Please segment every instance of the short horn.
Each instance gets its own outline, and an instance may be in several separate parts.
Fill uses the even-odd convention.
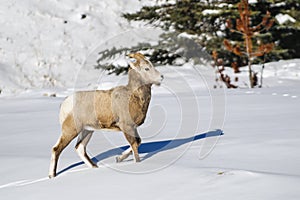
[[[131,53],[127,55],[131,58],[134,58],[138,60],[145,60],[145,56],[142,54],[138,52],[134,53]]]

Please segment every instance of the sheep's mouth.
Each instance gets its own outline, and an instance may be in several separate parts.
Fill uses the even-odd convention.
[[[159,86],[161,85],[161,82],[154,82],[154,85]]]

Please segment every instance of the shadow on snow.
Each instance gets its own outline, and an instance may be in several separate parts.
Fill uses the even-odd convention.
[[[158,141],[154,142],[142,143],[139,148],[139,152],[140,154],[147,153],[143,158],[142,160],[145,160],[160,152],[176,148],[182,145],[198,140],[210,137],[213,137],[220,136],[224,134],[221,129],[217,129],[217,130],[199,134],[188,138],[170,140]],[[114,148],[99,154],[91,159],[95,163],[97,163],[107,158],[120,155],[123,151],[129,148],[129,145],[128,145],[120,147]],[[57,175],[59,175],[71,169],[81,165],[85,163],[83,162],[77,162],[58,172]]]

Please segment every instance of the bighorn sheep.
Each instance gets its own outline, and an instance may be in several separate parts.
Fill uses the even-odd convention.
[[[140,53],[132,53],[127,55],[135,60],[129,62],[128,83],[126,86],[120,86],[107,90],[85,91],[77,92],[65,99],[62,103],[59,116],[62,129],[62,134],[53,148],[49,173],[49,177],[51,178],[56,176],[57,163],[60,155],[63,150],[72,140],[78,136],[77,143],[75,147],[80,158],[90,167],[98,167],[89,157],[86,152],[86,147],[95,129],[109,129],[123,132],[131,147],[124,151],[121,155],[116,158],[117,162],[121,162],[129,156],[133,152],[134,158],[137,163],[141,160],[138,154],[138,147],[141,143],[141,139],[137,131],[137,127],[144,123],[151,97],[151,84],[160,85],[163,79],[163,75],[153,67],[152,63],[148,60]]]

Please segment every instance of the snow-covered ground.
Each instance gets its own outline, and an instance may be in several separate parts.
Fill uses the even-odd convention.
[[[58,112],[62,97],[49,97],[41,96],[40,92],[32,92],[16,97],[1,97],[0,102],[1,140],[0,153],[1,165],[0,194],[3,199],[50,199],[57,198],[80,199],[84,198],[127,199],[137,198],[150,199],[268,199],[300,199],[300,193],[298,189],[300,182],[299,132],[300,104],[300,80],[278,79],[274,77],[265,79],[265,84],[273,86],[252,90],[246,89],[226,90],[226,113],[224,126],[220,127],[225,135],[219,136],[221,131],[209,130],[212,109],[223,109],[210,103],[212,98],[206,90],[198,88],[194,95],[190,91],[176,94],[165,92],[154,86],[154,93],[146,123],[139,129],[144,142],[140,149],[143,161],[137,164],[133,162],[132,157],[123,163],[115,163],[114,159],[127,144],[121,133],[96,131],[88,147],[88,151],[98,163],[99,169],[88,169],[80,160],[74,150],[74,143],[68,146],[61,156],[59,164],[59,176],[51,181],[47,177],[51,148],[59,135]],[[206,141],[210,139],[217,143],[212,152],[206,156],[202,158],[204,143],[214,145]],[[168,80],[168,74],[172,74],[172,70],[165,69],[164,74],[168,85],[172,79]],[[195,72],[190,68],[191,78]],[[189,75],[186,68],[184,74]],[[174,91],[171,86],[168,91]],[[188,83],[193,81],[187,78]],[[162,85],[166,90],[167,86]]]
[[[238,77],[241,88],[234,90],[212,89],[214,85],[214,74],[212,68],[208,66],[195,67],[190,63],[182,67],[161,66],[157,68],[166,76],[161,87],[153,87],[153,96],[145,124],[139,128],[143,143],[139,149],[142,159],[142,163],[134,163],[132,157],[121,163],[115,163],[115,157],[128,145],[121,133],[97,131],[88,146],[88,151],[98,165],[99,169],[90,169],[82,163],[74,150],[74,141],[65,150],[60,157],[58,169],[59,175],[54,179],[48,179],[50,152],[60,134],[58,119],[59,107],[65,96],[80,88],[84,89],[107,88],[127,82],[126,76],[107,76],[99,70],[81,68],[88,54],[98,45],[110,38],[115,38],[109,41],[118,42],[120,32],[131,30],[142,24],[130,24],[119,16],[121,12],[136,10],[149,1],[103,1],[89,0],[83,2],[78,0],[26,1],[1,1],[0,8],[1,17],[0,38],[0,88],[3,92],[0,96],[0,176],[0,199],[44,199],[83,199],[87,198],[104,199],[241,199],[277,199],[300,200],[300,160],[299,153],[300,139],[299,135],[300,103],[300,59],[265,64],[263,88],[257,89],[249,89],[245,86],[248,83],[246,69],[242,69],[242,73],[233,75],[229,68],[224,72]],[[254,67],[258,72],[261,66]],[[53,93],[57,97],[49,97]],[[139,35],[137,39],[144,39]]]

